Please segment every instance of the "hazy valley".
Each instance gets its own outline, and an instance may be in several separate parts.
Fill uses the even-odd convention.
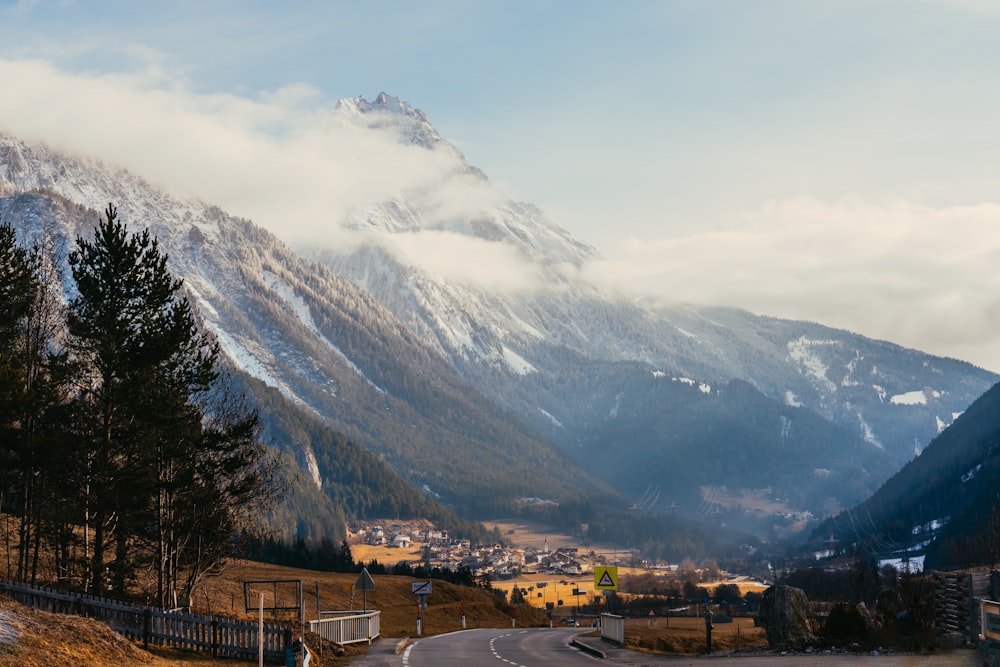
[[[259,403],[271,443],[282,452],[294,491],[271,520],[286,537],[341,538],[345,521],[370,516],[424,516],[472,532],[471,520],[514,512],[574,530],[586,525],[589,539],[648,545],[655,557],[734,553],[749,534],[765,541],[784,538],[865,500],[940,434],[999,378],[981,368],[814,323],[782,320],[733,309],[636,301],[601,287],[586,270],[601,254],[557,225],[534,206],[509,200],[411,105],[382,94],[374,101],[344,100],[332,114],[338,122],[409,145],[452,167],[437,191],[402,192],[391,201],[359,202],[345,219],[324,221],[350,234],[284,242],[263,228],[206,203],[172,195],[117,166],[6,136],[0,137],[0,216],[30,240],[50,235],[62,250],[91,233],[102,207],[113,201],[131,230],[149,229],[159,240],[206,328],[217,340],[242,386]],[[464,247],[508,258],[512,275],[491,282],[444,270],[446,255]],[[420,266],[406,249],[419,239],[439,240],[442,265]]]

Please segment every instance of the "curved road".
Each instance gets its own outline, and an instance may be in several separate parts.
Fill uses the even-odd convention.
[[[595,658],[577,649],[569,647],[569,642],[580,631],[574,628],[535,629],[483,629],[471,630],[421,639],[405,649],[402,658],[402,666],[407,667],[466,667],[470,665],[500,664],[497,660],[514,667],[595,667]]]
[[[399,640],[385,639],[372,646],[366,655],[351,662],[352,667],[464,667],[486,665],[505,667],[595,667],[602,665],[627,665],[633,667],[709,667],[716,662],[743,667],[969,667],[982,664],[975,651],[966,649],[927,655],[829,655],[815,654],[733,656],[722,654],[694,658],[654,655],[614,648],[598,639],[581,637],[581,641],[607,652],[607,659],[600,659],[570,645],[573,638],[585,634],[578,628],[535,628],[531,629],[482,629],[468,630],[414,640],[398,655],[393,650]]]

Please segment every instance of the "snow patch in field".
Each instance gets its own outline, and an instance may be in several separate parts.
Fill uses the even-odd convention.
[[[556,426],[559,428],[564,428],[563,424],[556,418],[552,414],[541,408],[538,410],[546,417]]]
[[[199,313],[204,317],[206,316],[217,321],[220,318],[218,312],[212,304],[203,296],[202,291],[195,287],[195,280],[191,277],[185,278],[185,286],[188,292],[192,297],[195,305]],[[210,285],[198,279],[197,281],[202,289],[211,289]]]
[[[898,572],[911,574],[923,572],[925,556],[920,555],[908,558],[892,558],[879,560],[878,568],[881,571],[884,566],[891,566]]]
[[[679,377],[675,377],[671,379],[675,382],[678,382],[692,386],[697,386],[700,391],[705,394],[711,394],[711,387],[708,383],[699,382],[691,378]]]
[[[533,365],[518,354],[504,345],[502,351],[503,359],[508,368],[515,373],[523,376],[537,371]]]
[[[617,417],[621,404],[621,400],[624,394],[620,392],[615,396],[615,401],[610,411],[609,417],[613,418]]]
[[[815,383],[830,393],[836,393],[837,386],[827,377],[828,367],[814,350],[819,347],[834,347],[840,344],[836,341],[832,340],[813,341],[805,336],[801,336],[797,339],[787,343],[788,354],[791,359],[799,364],[807,375],[814,379]]]
[[[346,365],[380,393],[386,393],[383,389],[371,381],[362,370],[351,360],[331,341],[320,332],[312,316],[308,306],[302,298],[296,294],[291,286],[277,275],[268,271],[262,271],[262,277],[267,287],[280,296],[292,309],[301,322],[339,357],[344,361]]]
[[[974,479],[976,475],[982,467],[982,462],[961,476],[962,483],[966,483]]]
[[[803,405],[798,399],[795,393],[790,390],[786,390],[784,395],[785,397],[785,405],[792,407],[802,407]]]
[[[948,518],[937,519],[912,527],[912,535],[916,536],[925,533],[931,533],[935,532],[947,524]]]
[[[896,405],[927,405],[927,396],[925,390],[915,390],[908,392],[891,396],[890,403]]]
[[[6,609],[0,609],[0,644],[10,644],[16,642],[21,633],[19,628],[16,623],[16,614],[10,610]]]
[[[249,351],[246,346],[239,342],[226,331],[220,328],[217,324],[209,322],[206,325],[217,341],[224,354],[240,369],[268,385],[277,389],[284,395],[298,404],[302,403],[288,387],[285,383],[279,381],[256,356]]]
[[[864,441],[880,449],[884,449],[883,445],[875,434],[873,430],[860,413],[858,413],[857,417]]]

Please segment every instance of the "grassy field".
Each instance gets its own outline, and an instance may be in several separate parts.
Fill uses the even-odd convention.
[[[625,647],[646,652],[688,655],[699,655],[705,653],[706,645],[706,632],[704,619],[691,617],[653,619],[652,623],[646,619],[627,621],[625,629]],[[765,632],[760,628],[754,627],[752,618],[735,618],[732,623],[715,623],[712,632],[713,651],[733,651],[751,648],[766,648],[767,644]]]
[[[101,625],[87,619],[59,616],[29,610],[0,596],[0,665],[99,667],[115,664],[142,664],[154,667],[173,665],[244,667],[255,663],[216,659],[185,652],[158,651],[154,653],[143,651]],[[357,578],[357,574],[323,573],[245,561],[234,561],[218,576],[209,578],[192,601],[192,612],[255,619],[256,611],[246,611],[243,599],[243,582],[276,579],[299,579],[303,584],[307,618],[315,618],[317,588],[320,608],[324,610],[361,610],[363,602],[361,593],[351,595],[350,588]],[[469,627],[510,628],[511,616],[497,596],[485,589],[462,587],[434,580],[426,611],[422,612],[424,635],[439,634],[461,629],[463,609]],[[382,637],[403,637],[416,635],[416,599],[411,592],[412,578],[387,575],[372,575],[377,589],[366,594],[368,608],[381,610]],[[539,626],[548,623],[543,612],[522,606],[513,612],[519,627]],[[327,649],[322,661],[314,659],[313,667],[339,667],[347,664],[351,657],[364,651],[363,647],[354,647],[343,656],[333,657]],[[296,621],[298,614],[288,614],[278,620]]]
[[[206,667],[248,667],[257,663],[215,659],[194,653],[160,650],[146,652],[101,625],[87,619],[51,615],[29,610],[0,597],[0,665],[97,667],[112,664]],[[316,618],[316,610],[359,610],[364,606],[380,610],[383,638],[414,636],[416,629],[416,599],[411,592],[412,577],[374,575],[376,589],[364,595],[350,591],[358,575],[307,571],[235,559],[217,576],[207,578],[192,600],[192,612],[210,615],[256,618],[256,612],[245,609],[243,587],[245,581],[301,579],[307,618]],[[498,596],[486,589],[462,587],[434,580],[426,611],[422,612],[423,635],[434,635],[461,629],[463,610],[468,627],[510,628],[512,611]],[[512,610],[519,627],[545,626],[550,621],[544,611],[546,601],[554,603],[553,619],[557,622],[574,614],[578,598],[582,605],[594,598],[593,573],[572,577],[532,574],[493,584],[507,592],[515,585],[525,589],[525,600],[532,605]],[[627,621],[626,645],[644,651],[697,655],[704,650],[704,622],[696,617]],[[489,527],[496,525],[507,539],[521,546],[577,547],[573,539],[528,522],[498,521],[485,523]],[[731,624],[717,623],[712,639],[716,650],[763,645],[763,634],[746,618]],[[391,565],[401,560],[420,562],[421,544],[409,549],[352,545],[352,556],[359,562],[377,561]],[[342,667],[366,648],[353,646],[337,657],[328,645],[321,660],[314,658],[313,667]],[[593,551],[611,556],[622,552],[594,547]],[[586,591],[586,596],[572,596],[573,588]],[[742,587],[760,586],[749,582],[736,582]],[[283,620],[296,621],[298,614],[289,614]],[[621,567],[619,576],[630,574],[630,569]]]

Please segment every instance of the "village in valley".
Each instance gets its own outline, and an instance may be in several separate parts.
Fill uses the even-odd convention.
[[[473,545],[467,540],[453,538],[427,520],[382,520],[358,522],[350,528],[350,545],[353,557],[360,563],[375,561],[390,567],[402,562],[415,567],[424,566],[452,571],[467,568],[475,579],[507,593],[517,586],[525,602],[537,607],[570,609],[592,602],[595,567],[615,566],[622,575],[639,574],[676,575],[683,566],[678,563],[651,563],[639,559],[637,552],[608,545],[579,545],[573,537],[557,533],[544,526],[521,520],[500,520],[483,523],[490,528],[496,527],[503,540],[503,544]],[[745,576],[733,576],[710,564],[695,570],[696,576],[710,585],[725,583],[738,585],[740,589],[762,591],[766,586]]]
[[[520,574],[539,574],[575,576],[593,572],[594,565],[629,564],[632,557],[631,552],[622,552],[620,561],[613,562],[605,555],[560,543],[557,547],[549,546],[547,537],[542,537],[542,545],[517,543],[518,532],[512,527],[504,531],[505,544],[474,546],[466,539],[451,539],[446,531],[437,529],[426,520],[390,520],[361,522],[353,527],[352,553],[358,562],[366,562],[373,558],[389,566],[404,561],[411,565],[428,564],[433,567],[451,571],[467,568],[475,578],[505,579]]]

